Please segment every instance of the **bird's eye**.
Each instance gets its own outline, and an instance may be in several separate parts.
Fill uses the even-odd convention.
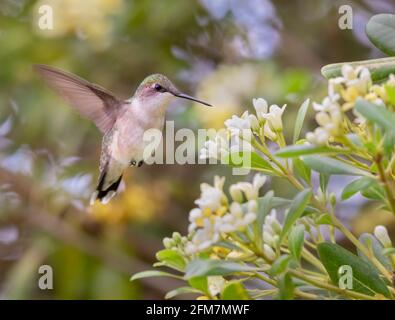
[[[159,92],[163,92],[163,88],[164,89],[160,84],[156,83],[154,86],[154,89]]]

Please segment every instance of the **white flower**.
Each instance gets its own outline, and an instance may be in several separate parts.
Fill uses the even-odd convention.
[[[214,138],[209,140],[205,142],[203,147],[200,152],[200,158],[203,159],[210,159],[208,158],[220,159],[223,157],[227,156],[229,153],[229,148],[230,142],[226,132],[222,131],[221,131],[216,134]]]
[[[250,124],[249,119],[245,118],[248,113],[248,112],[242,115],[242,117],[237,117],[239,116],[234,115],[229,119],[227,119],[224,123],[227,128],[231,133],[233,135],[239,135],[242,131],[246,130],[250,130],[251,128]]]
[[[233,202],[230,207],[230,212],[224,215],[221,219],[221,224],[219,228],[221,232],[227,233],[232,232],[239,230],[242,230],[256,219],[256,212],[247,212],[245,215],[241,206],[238,202]]]
[[[269,113],[267,113],[264,117],[269,123],[271,129],[275,131],[281,131],[283,127],[282,120],[282,115],[286,107],[284,104],[282,108],[276,105],[271,105],[269,109]]]
[[[253,105],[255,109],[257,116],[258,120],[261,122],[265,121],[266,120],[264,116],[265,115],[267,114],[268,110],[268,105],[266,100],[262,98],[254,98],[253,101]]]
[[[247,207],[249,212],[257,212],[258,208],[258,204],[256,200],[249,200],[247,203]]]
[[[387,231],[387,230],[384,226],[380,225],[375,227],[374,232],[375,237],[379,240],[382,245],[386,248],[392,247],[392,243]]]
[[[268,122],[267,121],[264,125],[264,135],[268,138],[273,141],[276,141],[277,139],[277,135],[270,127]]]
[[[233,186],[233,192],[237,192],[235,190],[237,189],[243,192],[247,200],[256,200],[258,197],[260,188],[262,187],[266,180],[266,178],[264,175],[256,174],[253,179],[253,183],[252,184],[248,182],[240,182],[234,185]]]
[[[372,83],[370,72],[368,68],[360,66],[354,68],[350,65],[343,65],[341,70],[344,80],[346,87],[351,88],[355,88],[359,94],[366,94],[368,90]]]
[[[225,178],[220,178],[216,175],[214,183],[214,187],[206,183],[201,183],[201,195],[199,199],[195,200],[195,204],[196,204],[202,209],[208,208],[213,211],[215,211],[221,207],[221,203],[224,196],[222,189]]]
[[[329,99],[333,101],[337,101],[340,97],[339,93],[343,87],[342,86],[342,85],[344,82],[345,81],[343,77],[335,77],[337,78],[333,78],[329,79],[328,84],[328,93]]]
[[[228,136],[229,131],[221,131],[217,133],[215,137],[205,142],[203,146],[200,151],[200,159],[210,159],[210,158],[219,160],[223,159],[230,154],[237,152],[248,152],[254,150],[250,142],[252,137],[250,130],[243,130],[241,136],[238,135]]]
[[[342,75],[345,80],[351,80],[357,78],[357,74],[352,66],[347,64],[344,64],[341,69],[341,71]]]
[[[337,102],[339,95],[332,95],[334,96],[329,96],[324,98],[321,104],[319,104],[315,102],[313,102],[313,109],[318,112],[320,111],[327,112],[335,108],[338,109],[340,108]]]
[[[276,234],[280,234],[282,229],[282,227],[278,220],[277,219],[277,213],[275,209],[272,209],[270,213],[265,218],[264,228],[266,228],[266,231],[272,233],[273,235]]]
[[[191,232],[197,228],[200,227],[203,222],[203,213],[201,209],[199,208],[195,208],[191,210],[189,214],[189,219],[190,225],[189,223],[188,231]]]
[[[217,216],[211,216],[210,218],[204,219],[204,223],[203,228],[197,229],[190,242],[186,243],[185,250],[187,254],[191,254],[203,251],[210,247],[212,244],[216,243],[219,239],[219,232],[220,218]]]
[[[248,114],[248,111],[247,114],[246,119],[249,121],[250,127],[254,132],[259,132],[260,128],[260,125],[258,120],[256,116],[252,114]]]
[[[341,125],[341,112],[338,110],[333,110],[330,114],[326,112],[321,112],[317,113],[315,118],[318,124],[330,134],[334,135],[338,135]]]
[[[315,118],[317,122],[320,126],[325,127],[331,124],[331,119],[328,113],[324,112],[320,112],[316,114]]]
[[[209,276],[208,278],[207,276],[208,288],[210,295],[214,297],[221,293],[226,283],[225,279],[221,276]]]
[[[231,185],[229,189],[229,192],[233,200],[237,202],[242,203],[243,201],[243,195],[241,189],[236,185]]]
[[[265,244],[263,246],[263,252],[266,257],[270,260],[272,261],[276,259],[276,255],[274,251],[269,245]]]
[[[325,145],[328,143],[329,139],[329,133],[323,128],[319,127],[315,129],[314,132],[308,132],[306,135],[306,137],[307,141],[314,145]]]
[[[221,190],[222,191],[225,181],[225,177],[220,177],[216,175],[215,177],[214,175],[214,187]]]

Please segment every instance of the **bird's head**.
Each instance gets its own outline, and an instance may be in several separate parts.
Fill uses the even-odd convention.
[[[203,104],[207,106],[212,106],[208,103],[190,96],[186,94],[180,92],[166,76],[159,74],[153,74],[144,79],[136,91],[135,96],[142,101],[149,103],[151,102],[163,106],[167,106],[170,102],[176,98],[180,98],[189,100],[197,102]]]

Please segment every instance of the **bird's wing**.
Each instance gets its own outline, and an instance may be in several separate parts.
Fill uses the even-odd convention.
[[[112,93],[97,85],[89,82],[77,76],[46,65],[34,65],[34,70],[43,77],[43,79],[69,103],[77,111],[83,116],[93,121],[100,130],[104,133],[109,131],[112,127],[117,117],[117,114],[122,104]]]

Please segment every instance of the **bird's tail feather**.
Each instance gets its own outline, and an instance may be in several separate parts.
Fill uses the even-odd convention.
[[[120,175],[118,179],[108,187],[105,189],[103,189],[104,182],[106,177],[106,171],[103,171],[103,172],[99,180],[99,182],[95,192],[92,194],[91,201],[90,200],[91,206],[97,199],[99,200],[104,204],[108,203],[111,199],[116,193],[122,179],[122,175]]]

